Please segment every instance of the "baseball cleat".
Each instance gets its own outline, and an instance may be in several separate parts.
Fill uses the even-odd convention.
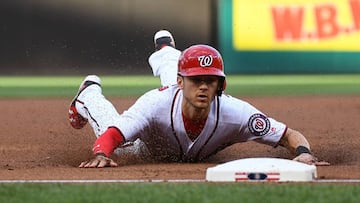
[[[80,129],[84,127],[87,124],[88,120],[80,115],[77,111],[76,106],[76,102],[78,102],[83,103],[77,99],[81,92],[85,89],[91,85],[97,85],[101,86],[101,81],[99,77],[95,75],[88,75],[82,82],[76,95],[71,102],[70,105],[68,113],[69,121],[71,126],[76,129]]]

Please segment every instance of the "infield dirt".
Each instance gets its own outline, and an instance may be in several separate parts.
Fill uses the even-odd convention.
[[[204,179],[207,168],[217,164],[236,159],[252,157],[268,157],[293,158],[286,150],[280,147],[275,148],[251,142],[236,144],[220,152],[203,163],[190,164],[178,163],[152,163],[133,157],[114,157],[121,167],[96,169],[82,169],[77,167],[81,162],[92,157],[91,150],[95,138],[89,125],[80,130],[73,129],[68,122],[67,114],[69,102],[73,98],[65,98],[61,99],[0,99],[0,116],[0,180],[39,180],[122,179]],[[317,166],[318,179],[360,179],[360,137],[359,132],[360,128],[358,123],[360,119],[360,96],[288,96],[262,97],[242,97],[242,99],[249,102],[268,115],[287,124],[291,128],[298,130],[306,136],[311,144],[313,153],[321,160],[330,162],[331,166]],[[126,109],[136,100],[134,99],[109,98],[120,112]]]

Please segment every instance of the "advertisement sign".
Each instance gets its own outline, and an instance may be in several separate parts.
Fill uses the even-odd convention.
[[[220,48],[226,55],[225,57],[230,65],[229,72],[262,73],[292,73],[351,72],[360,72],[360,0],[231,0],[222,0],[219,5],[219,40]]]

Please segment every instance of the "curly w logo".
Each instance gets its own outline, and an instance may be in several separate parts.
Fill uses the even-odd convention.
[[[198,59],[199,62],[201,67],[208,67],[212,65],[213,59],[211,55],[206,55],[208,56],[199,56]]]

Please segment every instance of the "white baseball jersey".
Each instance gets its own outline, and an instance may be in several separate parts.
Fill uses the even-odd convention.
[[[180,51],[170,46],[166,46],[161,49],[155,52],[150,56],[148,60],[153,72],[154,77],[155,76],[160,76],[161,84],[163,86],[169,86],[173,85],[177,83],[178,61],[179,57],[181,53]]]
[[[248,103],[236,98],[227,95],[223,95],[214,99],[211,104],[211,109],[201,134],[193,141],[187,136],[183,121],[181,108],[183,93],[177,86],[173,86],[163,90],[158,89],[150,91],[138,99],[135,104],[118,117],[112,125],[117,127],[123,134],[127,141],[133,141],[139,138],[145,143],[150,153],[154,158],[162,160],[191,162],[202,160],[214,154],[220,150],[235,143],[252,140],[269,145],[275,146],[286,131],[286,125],[273,119],[268,117]]]

